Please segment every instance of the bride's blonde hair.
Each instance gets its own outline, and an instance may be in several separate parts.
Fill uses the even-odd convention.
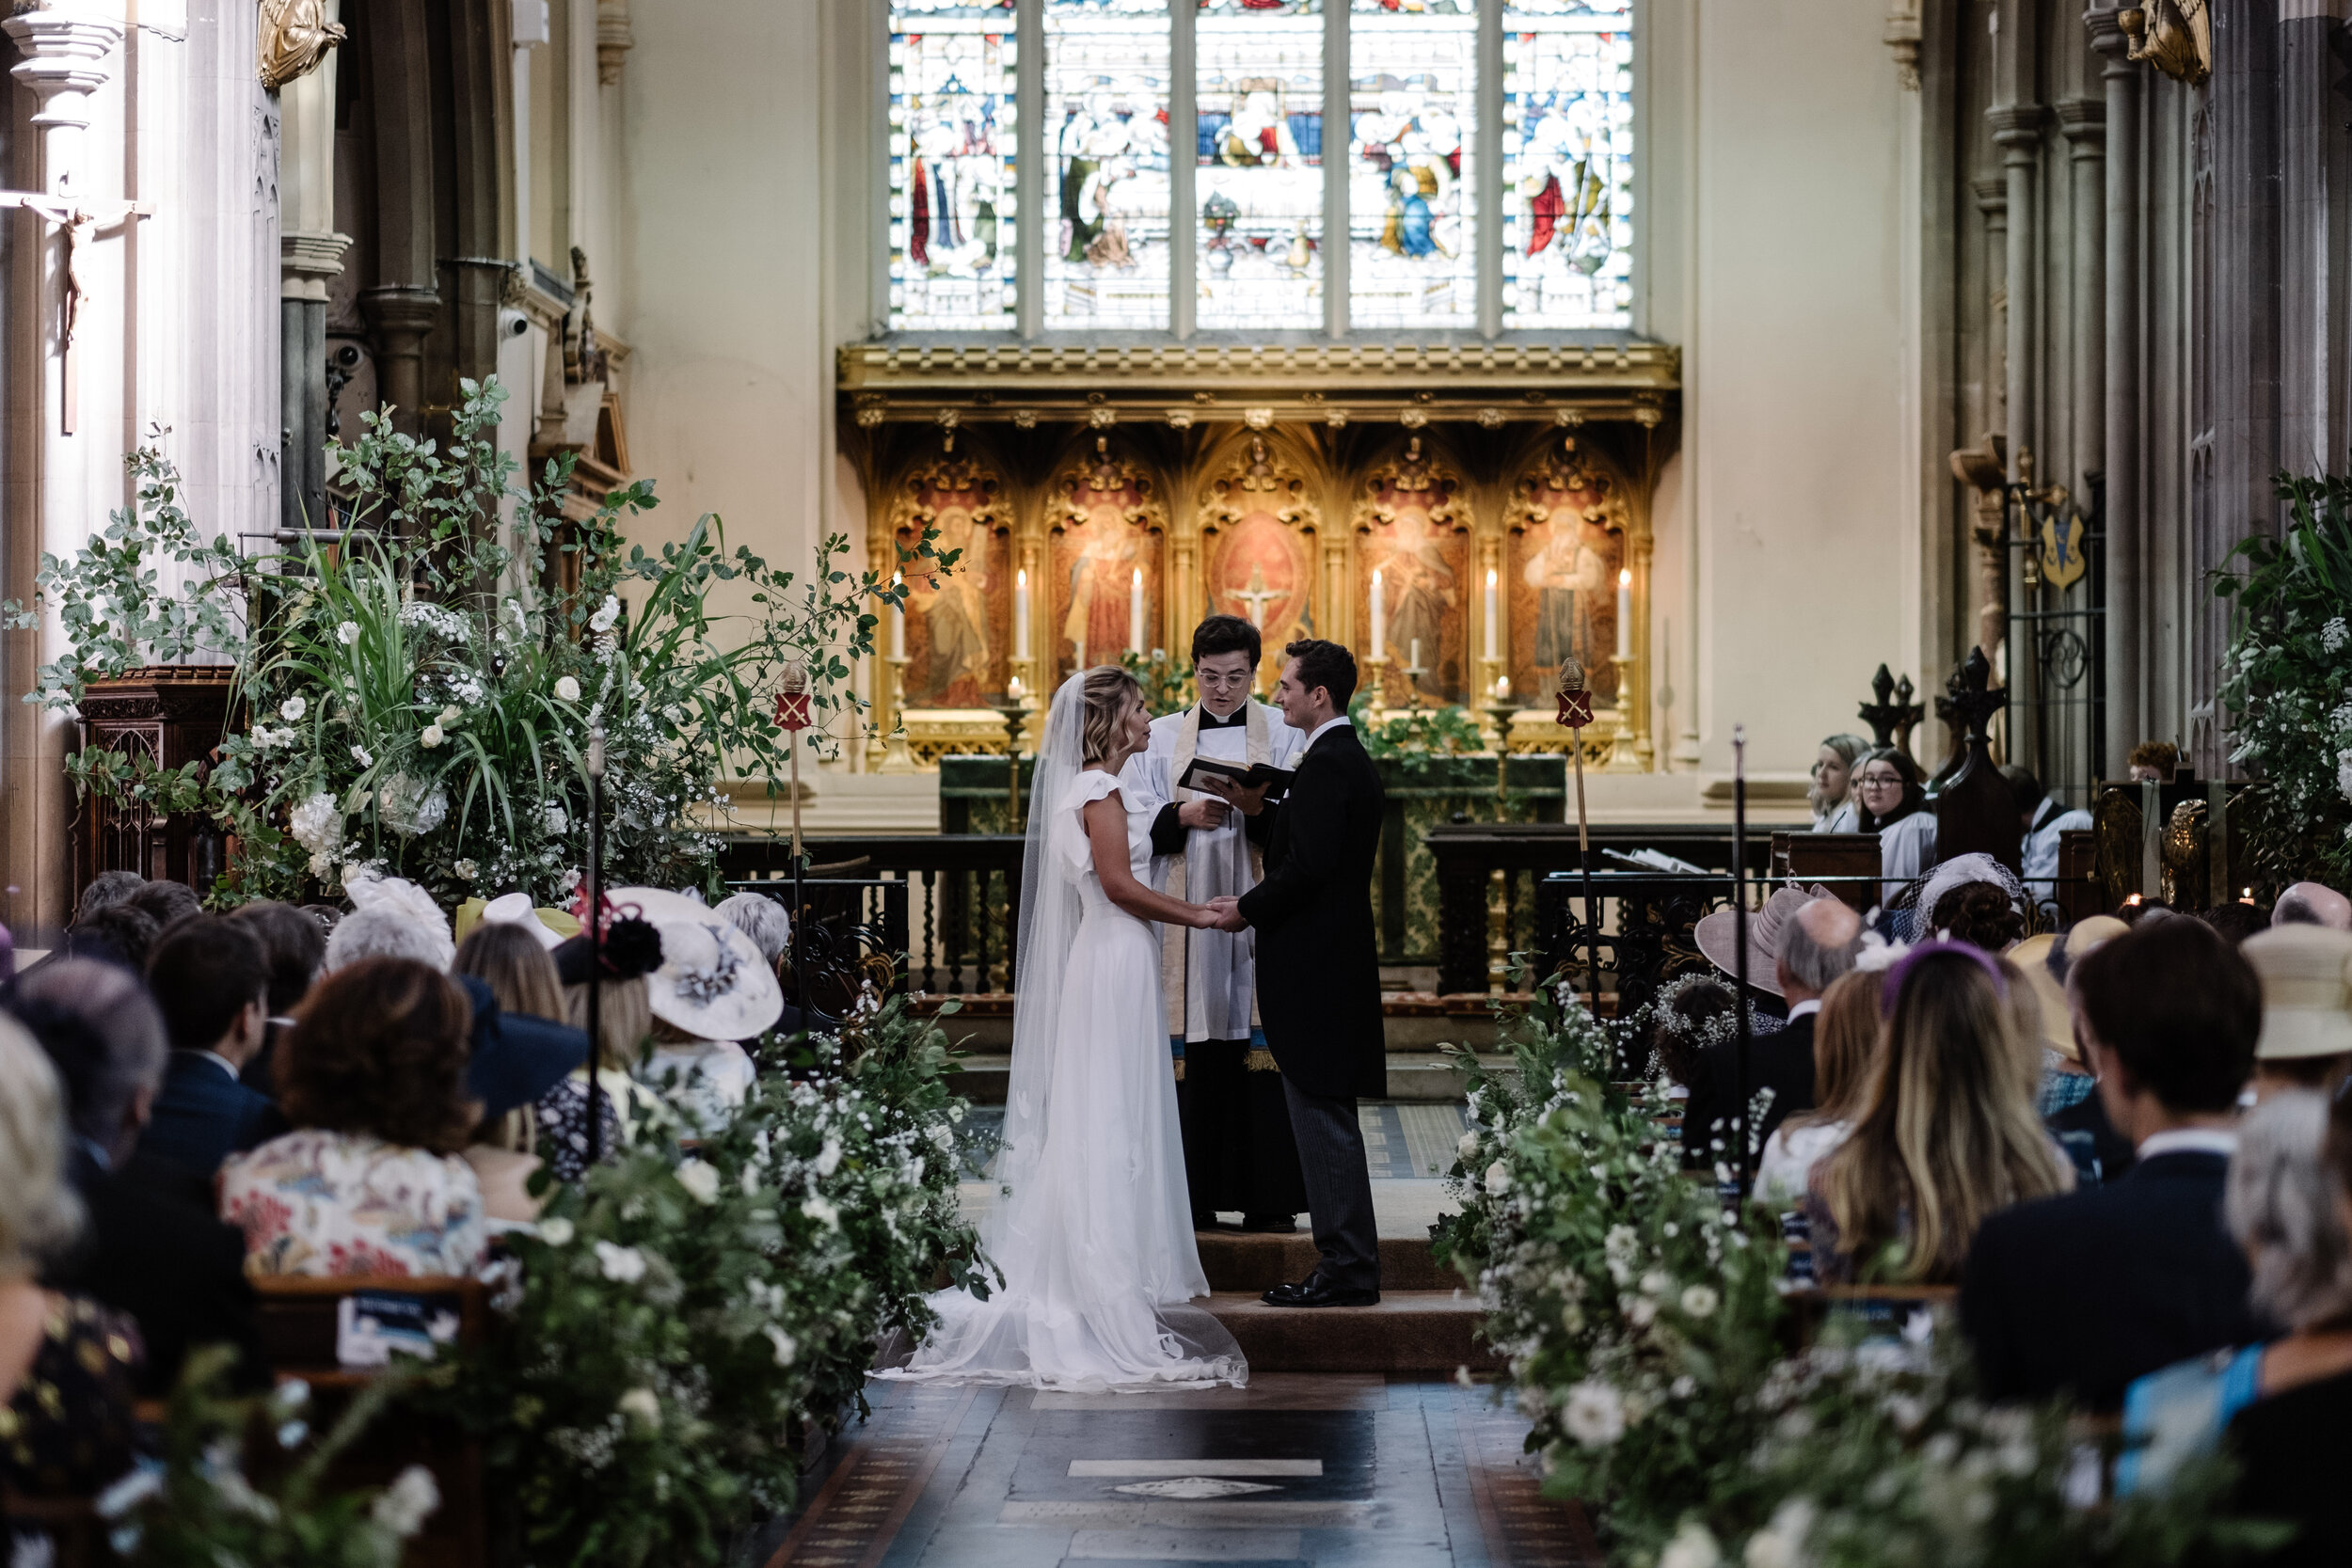
[[[1089,766],[1105,761],[1116,748],[1120,724],[1130,699],[1142,700],[1142,686],[1133,673],[1117,665],[1100,665],[1086,671],[1083,689],[1085,706],[1082,740],[1085,763]]]

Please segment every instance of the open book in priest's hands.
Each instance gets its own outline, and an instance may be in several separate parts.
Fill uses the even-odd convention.
[[[1286,792],[1295,772],[1263,763],[1248,765],[1195,756],[1178,783],[1179,787],[1196,792],[1210,793],[1205,780],[1215,777],[1241,789],[1254,789],[1268,786],[1268,798],[1279,798]]]

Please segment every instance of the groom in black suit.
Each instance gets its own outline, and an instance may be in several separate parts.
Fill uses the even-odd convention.
[[[1280,1307],[1369,1306],[1379,1300],[1377,1233],[1357,1101],[1385,1093],[1386,1056],[1371,884],[1385,800],[1377,772],[1344,714],[1358,680],[1355,661],[1347,649],[1327,641],[1290,642],[1276,697],[1288,723],[1310,736],[1284,800],[1267,803],[1264,791],[1218,790],[1248,817],[1247,832],[1264,850],[1264,879],[1240,898],[1216,900],[1228,929],[1255,928],[1259,1015],[1281,1077],[1298,1148],[1320,1263],[1305,1281],[1270,1290],[1263,1300]]]

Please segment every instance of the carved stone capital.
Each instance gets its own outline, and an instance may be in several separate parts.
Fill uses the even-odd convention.
[[[1921,86],[1918,69],[1922,40],[1921,0],[1889,0],[1883,40],[1894,56],[1899,86],[1902,90],[1917,92]]]
[[[2048,118],[2048,111],[2041,104],[2014,104],[1996,106],[1987,111],[1987,119],[1993,130],[1994,143],[2013,158],[2019,153],[2038,147],[2042,137]]]
[[[90,122],[88,96],[108,80],[107,57],[125,36],[121,23],[79,0],[56,0],[36,9],[20,9],[0,24],[24,57],[9,73],[36,95],[40,104],[30,119],[34,125],[86,129]]]
[[[598,79],[601,86],[618,85],[627,55],[634,44],[628,0],[597,0],[597,47]]]
[[[281,272],[286,277],[323,280],[339,276],[342,270],[342,257],[352,242],[351,236],[340,232],[325,233],[289,230],[281,233]]]
[[[377,329],[388,334],[422,333],[431,329],[437,318],[440,302],[437,291],[432,287],[394,284],[365,290],[360,296],[363,309]]]

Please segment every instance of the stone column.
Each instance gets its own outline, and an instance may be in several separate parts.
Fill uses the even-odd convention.
[[[334,198],[335,168],[336,68],[331,55],[317,68],[280,89],[279,212],[280,215],[281,424],[285,436],[280,487],[280,527],[290,530],[326,526],[325,444],[326,418],[325,331],[329,280],[340,275],[350,236],[338,230]],[[326,20],[340,21],[341,0],[326,0]]]
[[[2007,364],[2009,359],[2008,317],[2008,198],[2005,180],[1988,179],[1972,182],[1971,190],[1985,225],[1984,268],[1988,290],[1981,379],[1983,389],[1983,423],[1988,430],[2007,436],[2008,426]]]
[[[2005,290],[2007,301],[2005,420],[2013,476],[2020,452],[2035,444],[2037,408],[2035,403],[2035,330],[2039,314],[2036,272],[2038,260],[2036,178],[2045,114],[2041,105],[2012,104],[1989,111],[1994,140],[2002,151],[2007,225]]]
[[[2104,465],[2104,372],[2105,159],[2106,132],[2104,103],[2077,98],[2057,105],[2058,123],[2069,149],[2070,207],[2072,215],[2068,359],[2071,394],[2063,467],[2057,459],[2043,467],[2048,478],[2078,492],[2084,489],[2085,475]]]
[[[392,422],[398,431],[413,436],[422,433],[423,379],[423,341],[437,321],[440,298],[437,288],[411,284],[388,284],[366,290],[360,301],[381,345],[378,355],[379,395],[393,405]]]
[[[2106,716],[2101,773],[2111,776],[2122,754],[2145,730],[2145,669],[2141,657],[2142,606],[2146,596],[2146,495],[2142,469],[2141,348],[2139,338],[2144,286],[2141,215],[2144,148],[2140,67],[2128,58],[2129,40],[2121,32],[2115,9],[2093,9],[2085,18],[2093,47],[2103,61],[2106,135],[2104,159],[2105,214],[2104,416],[2106,629],[2104,655]]]
[[[65,295],[69,252],[66,229],[28,214],[11,219],[27,238],[39,236],[36,330],[19,339],[38,358],[37,373],[10,378],[39,390],[19,415],[18,448],[38,465],[32,509],[10,519],[6,546],[6,584],[10,594],[30,599],[41,552],[66,553],[79,546],[104,513],[101,489],[120,426],[84,409],[76,435],[65,435]],[[52,613],[38,630],[6,632],[5,768],[9,874],[5,921],[23,947],[53,943],[69,911],[71,797],[62,778],[62,759],[72,731],[67,721],[14,700],[32,688],[35,668],[64,649],[63,632]],[[40,188],[60,198],[95,201],[104,186],[97,162],[86,159],[86,133],[93,120],[93,96],[108,83],[124,27],[114,15],[88,0],[55,0],[0,21],[23,57],[10,72],[38,101],[29,123],[40,133]],[[87,235],[80,260],[87,279],[115,296],[81,317],[78,353],[96,354],[103,323],[117,324],[110,349],[120,362],[119,325],[124,317],[119,240],[102,277]]]

